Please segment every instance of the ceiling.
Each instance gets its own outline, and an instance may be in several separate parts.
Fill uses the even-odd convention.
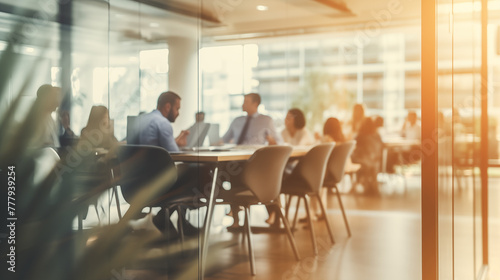
[[[232,0],[73,0],[72,17],[68,16],[76,33],[81,31],[86,36],[99,36],[100,30],[114,42],[140,41],[152,43],[163,41],[172,36],[199,36],[212,41],[234,39],[310,33],[352,28],[357,30],[401,25],[410,20],[420,20],[420,1],[410,0]],[[58,1],[25,0],[21,1],[0,0],[0,10],[6,14],[24,15],[29,14],[38,14],[55,21],[55,12],[57,8],[49,5]]]

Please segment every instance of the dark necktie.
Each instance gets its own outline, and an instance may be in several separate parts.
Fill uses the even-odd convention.
[[[243,128],[241,133],[238,139],[237,144],[238,145],[242,144],[244,140],[248,130],[250,121],[251,120],[251,116],[247,116],[246,121]]]

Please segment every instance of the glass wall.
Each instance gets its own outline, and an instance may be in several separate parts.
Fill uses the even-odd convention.
[[[208,115],[211,122],[220,123],[221,132],[229,127],[229,120],[241,114],[241,95],[252,92],[259,92],[263,97],[262,111],[274,117],[277,125],[281,127],[288,108],[297,107],[306,111],[308,129],[319,133],[324,120],[329,117],[335,117],[346,123],[350,120],[352,107],[356,103],[365,103],[368,115],[379,115],[384,118],[387,131],[398,134],[408,110],[419,110],[420,106],[419,74],[420,68],[418,44],[420,33],[418,27],[409,27],[413,32],[403,32],[397,29],[384,30],[384,34],[371,39],[368,45],[353,50],[346,42],[355,41],[355,36],[348,33],[329,33],[319,36],[288,36],[285,42],[276,42],[276,39],[256,40],[256,44],[246,44],[226,46],[206,46],[201,49],[200,54],[202,82],[202,107],[205,112],[215,112]]]
[[[482,217],[481,180],[480,176],[481,100],[481,6],[479,1],[465,2],[437,1],[437,22],[438,84],[437,95],[438,113],[436,138],[438,143],[439,175],[438,188],[439,196],[439,277],[443,279],[475,279],[483,268]]]

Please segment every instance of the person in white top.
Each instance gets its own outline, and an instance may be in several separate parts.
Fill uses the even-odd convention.
[[[413,111],[409,111],[406,119],[403,125],[401,133],[404,138],[408,139],[417,140],[421,140],[421,127],[419,123],[417,121],[417,116],[416,112]]]
[[[289,144],[293,146],[297,146],[310,145],[314,144],[314,140],[312,136],[309,132],[305,127],[306,122],[304,114],[301,110],[296,108],[293,108],[288,111],[284,122],[285,126],[281,134],[284,142]]]
[[[39,141],[38,145],[42,147],[48,147],[59,148],[60,146],[57,124],[51,115],[58,108],[62,98],[61,91],[60,87],[54,87],[48,84],[44,84],[38,88],[37,93],[37,100],[36,98],[34,109],[39,119],[42,126],[38,128],[39,132]]]

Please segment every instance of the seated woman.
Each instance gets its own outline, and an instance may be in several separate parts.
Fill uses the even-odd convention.
[[[284,142],[293,146],[302,146],[311,145],[315,142],[309,131],[305,128],[306,122],[305,116],[301,110],[296,108],[293,108],[288,111],[284,121],[285,127],[281,134]],[[271,224],[274,226],[279,227],[279,220],[275,218],[276,214],[272,209],[268,208],[269,218],[265,221],[269,224]],[[290,173],[296,165],[298,161],[294,161],[287,164],[286,168],[285,173]]]
[[[336,118],[328,118],[325,122],[323,129],[323,135],[319,139],[321,143],[330,143],[328,142],[342,143],[346,141],[342,128],[340,121]],[[312,219],[320,220],[324,219],[319,204],[314,197],[310,198],[312,212],[315,213],[315,218]],[[321,196],[324,205],[327,205],[325,200],[326,196],[322,191]],[[299,220],[301,222],[305,222],[307,221],[306,217]]]
[[[357,178],[363,185],[367,194],[377,194],[378,190],[377,175],[379,171],[382,156],[383,144],[381,137],[377,131],[377,127],[371,118],[365,118],[356,137],[356,147],[351,156],[352,163],[359,163],[361,166],[357,174]]]
[[[325,123],[324,126],[323,131],[323,135],[320,139],[321,142],[324,143],[332,142],[341,143],[346,141],[345,136],[344,136],[340,122],[337,118],[328,118]]]
[[[288,111],[284,122],[285,126],[281,134],[284,142],[294,146],[308,145],[312,145],[314,143],[314,139],[306,128],[305,129],[306,121],[305,117],[301,109],[293,108]]]
[[[95,153],[100,149],[104,149],[108,150],[117,144],[117,140],[114,136],[110,126],[108,110],[105,106],[92,106],[86,127],[82,129],[80,138],[77,144],[76,149],[79,161],[75,162],[71,161],[71,153],[62,160],[68,160],[74,168],[73,172],[64,179],[72,187],[75,196],[86,196],[93,193],[93,197],[87,202],[91,205],[98,205],[98,199],[100,191],[105,188],[111,186],[111,171],[108,158],[108,153],[104,156],[100,153]],[[82,219],[86,218],[88,208],[84,208],[79,215]]]
[[[358,103],[353,106],[352,116],[351,120],[347,123],[346,128],[346,138],[350,140],[351,139],[355,139],[358,133],[363,121],[365,118],[365,108],[363,104]]]
[[[110,125],[109,114],[108,109],[104,106],[101,105],[97,106],[92,106],[87,124],[82,130],[80,139],[79,143],[80,145],[84,144],[89,145],[94,148],[100,148],[109,149],[118,142],[116,138],[113,133],[112,128]]]

